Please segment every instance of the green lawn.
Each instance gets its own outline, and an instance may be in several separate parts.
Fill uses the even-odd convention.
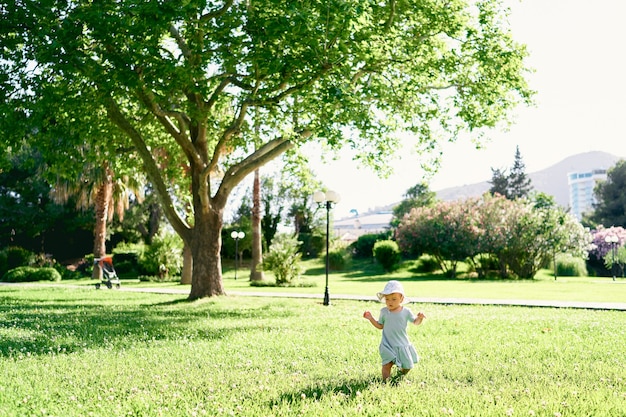
[[[408,296],[415,299],[442,298],[468,298],[504,300],[520,299],[525,300],[544,300],[598,302],[626,302],[626,278],[619,278],[615,281],[606,277],[559,277],[555,280],[551,270],[541,270],[533,280],[484,280],[463,278],[449,279],[436,274],[419,274],[405,268],[393,273],[385,273],[376,265],[366,261],[353,266],[349,271],[339,272],[332,271],[329,275],[329,290],[331,298],[337,295],[363,295],[372,297],[384,287],[385,282],[391,279],[397,279],[402,281]],[[275,293],[302,293],[323,296],[325,284],[325,268],[320,260],[303,261],[304,273],[300,281],[301,286],[287,287],[278,287],[272,286],[250,287],[249,271],[243,268],[239,268],[236,281],[234,270],[227,265],[224,269],[223,280],[226,291],[231,293],[248,292]],[[149,287],[174,288],[184,292],[188,287],[173,283],[154,283],[129,280],[122,283],[123,287]],[[95,280],[65,281],[58,285],[77,284],[91,287]],[[273,281],[272,273],[266,273],[268,280]]]
[[[619,277],[616,281],[605,277],[557,277],[556,281],[551,271],[543,270],[532,280],[485,280],[461,278],[452,279],[433,274],[419,274],[406,269],[391,273],[385,273],[374,264],[360,263],[352,270],[345,272],[330,272],[329,277],[329,290],[332,299],[333,294],[364,295],[373,296],[384,287],[385,282],[391,279],[397,279],[402,281],[408,296],[415,298],[472,298],[575,301],[614,302],[626,302],[626,279]],[[230,291],[279,292],[296,292],[310,294],[323,294],[325,285],[325,269],[323,263],[318,260],[311,260],[303,263],[305,270],[302,280],[305,284],[314,285],[294,288],[284,287],[250,287],[247,271],[239,270],[238,279],[234,281],[234,271],[227,269],[224,274],[225,288]]]
[[[0,286],[0,416],[7,416],[339,416],[626,416],[626,357],[625,353],[626,319],[625,312],[490,306],[411,305],[411,309],[424,311],[428,318],[422,326],[411,326],[408,331],[423,360],[399,385],[381,383],[377,348],[381,333],[361,317],[366,308],[378,314],[380,303],[336,300],[331,306],[322,306],[319,300],[229,296],[188,302],[183,294],[154,294],[67,287],[24,287]],[[365,286],[378,289],[383,280],[376,279]]]

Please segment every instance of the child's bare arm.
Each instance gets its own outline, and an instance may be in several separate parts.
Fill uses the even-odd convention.
[[[422,312],[419,312],[416,317],[413,323],[416,325],[420,325],[422,322],[426,317]]]
[[[371,324],[375,327],[379,329],[383,329],[383,325],[379,323],[378,322],[372,315],[371,312],[367,311],[365,311],[363,315],[364,318],[370,321]]]

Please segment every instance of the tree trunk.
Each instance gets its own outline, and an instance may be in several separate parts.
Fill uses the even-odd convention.
[[[250,281],[262,281],[264,277],[263,271],[256,270],[258,266],[262,261],[262,251],[261,228],[261,202],[260,179],[260,172],[258,168],[254,171],[253,194],[252,221],[252,241],[251,256],[252,254],[251,264]]]
[[[112,196],[113,184],[110,170],[105,166],[105,178],[98,188],[96,195],[95,204],[96,204],[95,211],[94,243],[93,250],[94,258],[99,258],[106,255],[106,225],[108,218],[109,206]],[[92,276],[93,279],[102,280],[102,270],[98,267],[94,266]]]
[[[192,231],[191,248],[193,260],[192,284],[189,299],[193,300],[201,298],[225,294],[222,279],[222,269],[220,251],[221,249],[222,213],[214,210],[208,210],[207,214],[197,213],[195,218],[196,222]]]
[[[183,251],[183,267],[181,275],[181,284],[186,285],[190,285],[192,282],[193,263],[192,252],[190,245],[184,244]]]

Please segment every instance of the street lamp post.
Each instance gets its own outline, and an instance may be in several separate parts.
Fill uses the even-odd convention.
[[[329,228],[330,218],[329,214],[333,204],[339,203],[340,199],[339,194],[330,190],[325,193],[321,191],[318,191],[313,194],[313,200],[321,206],[325,206],[326,210],[326,254],[325,277],[326,278],[325,285],[325,289],[323,305],[327,306],[330,304],[329,289]]]
[[[239,254],[238,249],[238,242],[239,240],[244,238],[245,237],[245,233],[241,231],[233,231],[231,232],[231,236],[235,241],[235,278],[233,279],[237,280],[238,257]]]
[[[612,257],[611,270],[613,274],[613,281],[617,280],[616,279],[615,268],[615,262],[617,246],[619,240],[617,236],[613,235],[609,235],[605,237],[605,242],[609,244],[611,248]]]

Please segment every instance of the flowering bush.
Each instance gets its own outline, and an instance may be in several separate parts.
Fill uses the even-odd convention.
[[[593,238],[591,248],[588,255],[593,259],[605,259],[607,254],[610,254],[614,243],[618,249],[623,246],[626,241],[626,230],[622,226],[606,228],[601,226],[592,232]],[[610,240],[614,237],[617,238],[617,242],[612,243],[606,240]]]
[[[521,278],[532,278],[554,253],[570,253],[576,257],[586,258],[592,235],[572,216],[541,195],[535,201],[525,199],[509,200],[501,196],[492,196],[487,194],[482,197],[453,202],[440,202],[431,207],[422,207],[414,209],[404,217],[397,230],[396,239],[402,251],[408,255],[417,257],[423,254],[429,254],[435,258],[446,275],[455,277],[457,262],[467,260],[482,277],[496,258],[500,276],[505,277],[511,274]]]

